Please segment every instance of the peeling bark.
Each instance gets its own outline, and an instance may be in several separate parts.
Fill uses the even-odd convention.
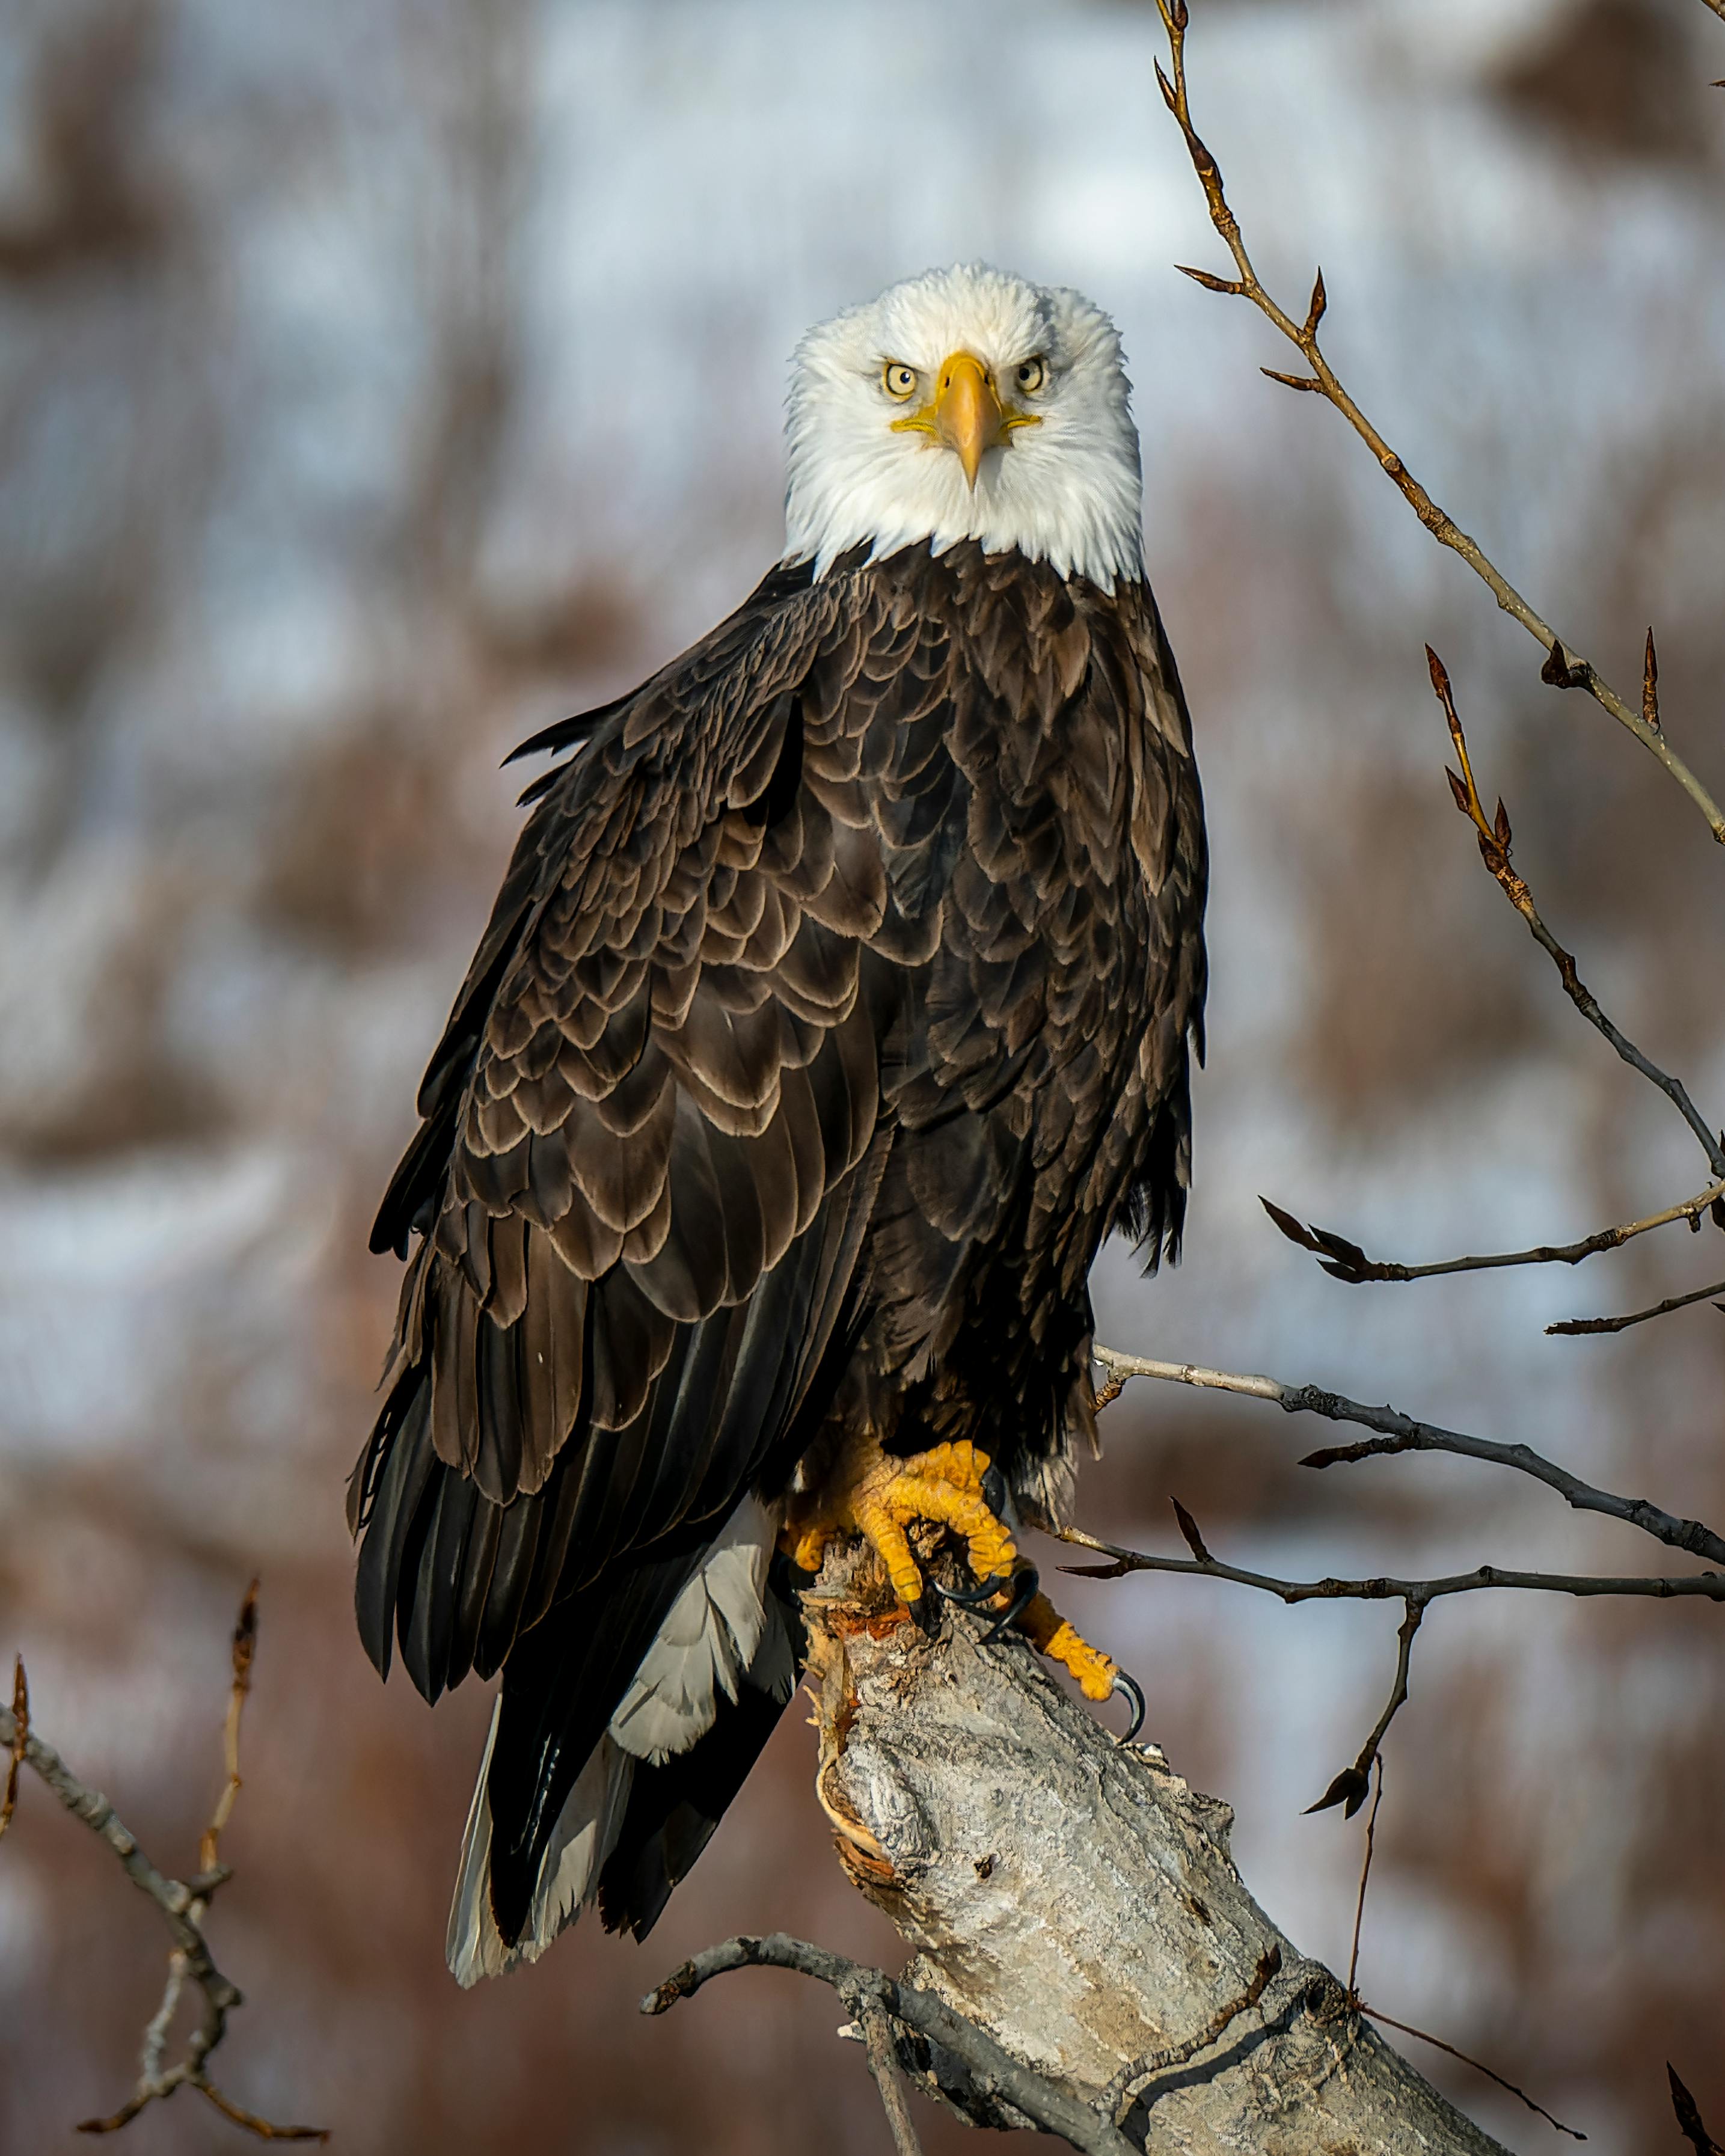
[[[1343,1984],[1282,1936],[1248,1892],[1229,1853],[1230,1807],[1189,1787],[1151,1744],[1122,1749],[1086,1707],[1067,1697],[1024,1644],[981,1645],[985,1622],[952,1608],[936,1642],[892,1614],[869,1614],[836,1561],[805,1601],[821,1712],[818,1787],[845,1870],[914,1949],[905,1977],[986,2031],[1009,2054],[1121,2123],[1132,2145],[1192,2156],[1506,2156],[1351,2010]],[[982,2125],[1028,2125],[928,2039],[900,2032],[898,2054],[906,2072]]]

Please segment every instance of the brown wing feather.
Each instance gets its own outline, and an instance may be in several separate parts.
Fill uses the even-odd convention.
[[[508,1644],[529,1609],[587,1584],[635,1545],[730,1508],[795,1420],[852,1288],[828,1260],[860,1192],[857,1172],[879,1120],[875,1018],[863,1007],[859,949],[881,913],[882,869],[866,831],[837,828],[821,803],[826,749],[805,742],[797,686],[831,648],[860,654],[890,606],[855,578],[812,588],[778,577],[696,652],[621,706],[535,807],[421,1100],[429,1120],[385,1198],[375,1240],[422,1235],[383,1412],[354,1484],[362,1630],[380,1664],[397,1632],[417,1681],[432,1694]],[[783,1268],[822,1280],[788,1385],[773,1353],[724,1318]],[[554,1529],[502,1564],[495,1520],[524,1506],[550,1513]],[[430,1448],[436,1465],[390,1475],[391,1454],[403,1443]],[[739,1421],[730,1395],[757,1393],[773,1412],[756,1428]],[[691,1390],[687,1330],[712,1333],[695,1359],[715,1383]],[[838,765],[855,757],[836,729]]]

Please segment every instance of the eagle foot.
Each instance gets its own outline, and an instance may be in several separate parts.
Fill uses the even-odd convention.
[[[967,1565],[978,1584],[975,1589],[950,1590],[952,1600],[980,1605],[1012,1591],[1019,1562],[1012,1536],[1000,1516],[1006,1502],[1005,1484],[986,1453],[968,1441],[959,1440],[901,1459],[888,1455],[870,1444],[871,1456],[834,1491],[829,1486],[814,1515],[792,1525],[783,1545],[792,1562],[802,1570],[816,1573],[831,1542],[860,1532],[877,1554],[899,1602],[926,1631],[937,1628],[940,1599],[949,1592],[927,1575],[907,1531],[922,1523],[951,1532],[963,1543]]]

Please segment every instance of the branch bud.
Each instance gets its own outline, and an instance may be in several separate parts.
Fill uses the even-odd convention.
[[[1317,270],[1312,289],[1308,314],[1304,325],[1302,335],[1307,341],[1313,337],[1327,308],[1327,295],[1321,266]]]
[[[1244,285],[1237,280],[1229,280],[1203,270],[1185,265],[1175,264],[1178,270],[1209,290],[1236,296],[1244,291]]]

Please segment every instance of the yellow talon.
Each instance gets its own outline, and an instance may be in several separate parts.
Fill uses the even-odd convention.
[[[1068,1620],[1062,1618],[1045,1594],[1036,1595],[1018,1621],[1040,1653],[1066,1667],[1088,1699],[1098,1702],[1107,1700],[1114,1691],[1117,1666],[1112,1659],[1086,1641]]]
[[[809,1527],[795,1536],[787,1534],[782,1543],[791,1563],[802,1571],[817,1574],[821,1568],[827,1548],[835,1537],[834,1531],[825,1525],[818,1523]]]
[[[1010,1531],[991,1510],[981,1491],[991,1465],[988,1455],[969,1440],[958,1440],[900,1460],[886,1455],[871,1441],[860,1460],[854,1451],[815,1498],[814,1513],[788,1523],[782,1545],[800,1569],[817,1572],[829,1543],[849,1534],[862,1534],[880,1558],[896,1595],[910,1609],[922,1604],[927,1596],[922,1569],[905,1529],[918,1519],[948,1528],[963,1539],[969,1567],[978,1579],[1009,1577],[1018,1559]]]

